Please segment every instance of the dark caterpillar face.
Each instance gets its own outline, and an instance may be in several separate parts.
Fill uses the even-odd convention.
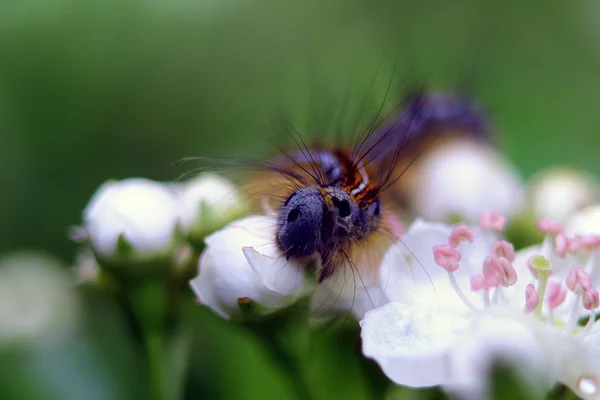
[[[319,281],[329,278],[339,270],[349,267],[362,272],[383,256],[391,240],[396,240],[397,236],[389,233],[399,223],[386,212],[382,220],[381,196],[386,196],[386,204],[396,202],[396,206],[403,205],[401,195],[406,186],[397,183],[418,155],[422,153],[432,140],[448,135],[460,135],[485,139],[489,133],[487,121],[478,105],[469,99],[451,93],[435,92],[415,95],[405,103],[401,112],[394,119],[374,123],[371,128],[352,150],[301,147],[298,151],[284,155],[265,167],[294,183],[295,189],[278,210],[276,241],[281,252],[288,258],[300,259],[303,266],[320,260]],[[281,195],[283,190],[288,190],[284,184],[271,186],[274,194]]]
[[[314,256],[318,253],[323,257],[341,250],[348,244],[361,239],[377,229],[379,225],[381,212],[379,199],[364,207],[360,207],[351,195],[339,187],[313,188],[298,189],[286,201],[279,211],[277,229],[277,242],[287,258],[301,258]]]

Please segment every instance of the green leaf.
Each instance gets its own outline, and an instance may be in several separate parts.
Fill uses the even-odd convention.
[[[537,391],[527,385],[518,375],[514,370],[507,366],[499,363],[493,368],[492,375],[491,392],[492,396],[492,400],[540,400],[544,398],[544,394]]]

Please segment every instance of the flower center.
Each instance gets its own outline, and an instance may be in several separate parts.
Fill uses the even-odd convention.
[[[508,288],[517,284],[518,280],[530,280],[525,286],[523,313],[532,314],[540,323],[559,330],[574,340],[581,341],[590,331],[595,323],[595,312],[600,306],[600,296],[592,281],[593,272],[597,268],[596,261],[597,253],[600,248],[600,235],[591,235],[571,237],[565,235],[562,225],[548,220],[543,220],[538,223],[538,227],[546,236],[537,254],[530,258],[525,265],[529,271],[519,276],[513,265],[516,259],[513,245],[506,241],[500,240],[493,243],[481,266],[468,265],[469,270],[476,271],[470,278],[470,289],[482,295],[483,307],[474,305],[465,294],[454,275],[472,259],[459,251],[458,246],[465,242],[474,243],[476,231],[463,225],[455,226],[448,239],[448,244],[433,246],[434,262],[446,271],[451,284],[458,296],[470,310],[478,312],[486,310],[496,305],[511,305]],[[571,387],[587,398],[600,395],[600,385],[598,375],[582,369]],[[498,215],[489,213],[482,216],[480,223],[484,231],[502,231],[505,219]],[[586,315],[586,309],[589,321],[583,326],[578,324],[581,317]],[[584,260],[580,267],[570,265]]]
[[[514,246],[503,239],[492,244],[479,272],[471,276],[470,287],[472,291],[481,292],[484,308],[507,302],[506,288],[515,285],[518,279],[532,279],[525,287],[524,313],[531,313],[543,323],[547,323],[561,329],[570,335],[585,336],[595,322],[595,310],[599,308],[600,302],[598,290],[592,286],[591,272],[596,268],[596,254],[600,248],[600,235],[591,235],[576,237],[565,236],[563,225],[549,220],[541,220],[537,225],[540,230],[547,235],[538,254],[530,258],[526,264],[532,276],[518,277],[513,264],[515,257]],[[475,239],[475,231],[466,225],[456,225],[450,235],[447,244],[435,246],[433,252],[435,263],[448,272],[448,277],[452,286],[465,305],[472,310],[477,310],[476,306],[469,300],[458,283],[454,274],[460,267],[462,255],[458,249],[459,245],[465,242],[472,243]],[[574,255],[587,259],[583,268],[572,267],[563,281],[551,278],[553,273],[552,256],[556,257],[558,262],[567,263],[567,258]],[[486,212],[480,219],[480,225],[485,230],[501,230],[506,219],[500,215]],[[567,318],[562,314],[563,319],[557,317],[555,311],[568,301],[572,304]],[[581,307],[589,311],[588,323],[582,327],[577,325],[580,315]]]

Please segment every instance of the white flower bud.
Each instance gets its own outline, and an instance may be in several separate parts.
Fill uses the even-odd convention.
[[[0,345],[9,343],[48,340],[60,337],[75,327],[79,313],[79,302],[69,275],[56,259],[42,254],[30,253],[16,253],[4,256],[0,261]]]
[[[517,170],[500,154],[492,148],[488,146],[464,140],[456,140],[430,152],[416,165],[414,190],[411,196],[411,206],[417,215],[429,220],[445,221],[454,216],[459,216],[464,220],[472,222],[477,221],[483,212],[493,211],[509,216],[514,214],[521,206],[523,194],[521,179]]]
[[[182,230],[191,237],[201,239],[207,234],[222,227],[227,223],[240,216],[243,207],[239,196],[234,185],[228,180],[217,175],[211,174],[204,174],[181,185],[178,191],[179,200],[178,209]]]
[[[98,257],[105,260],[147,260],[167,255],[172,249],[176,238],[177,211],[175,198],[172,191],[160,183],[141,178],[132,178],[119,181],[108,181],[99,188],[90,201],[83,212],[84,228],[91,246]]]
[[[573,236],[577,235],[600,234],[600,204],[597,204],[583,209],[577,212],[567,219],[565,226],[565,233]]]
[[[547,218],[562,222],[566,220],[573,212],[595,203],[600,199],[600,187],[596,179],[591,175],[585,172],[573,168],[559,167],[553,167],[542,171],[534,176],[530,182],[528,192],[528,203],[533,208],[533,212],[536,218]]]
[[[275,223],[271,218],[260,216],[251,216],[234,222],[205,238],[206,247],[200,259],[198,276],[191,281],[191,286],[198,297],[200,302],[225,318],[237,316],[241,313],[238,303],[240,299],[250,299],[262,305],[275,308],[283,306],[301,292],[304,282],[304,270],[291,260],[287,260],[279,251],[275,242]]]

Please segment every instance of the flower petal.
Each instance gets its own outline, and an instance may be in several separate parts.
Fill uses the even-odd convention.
[[[223,246],[239,248],[243,246],[249,246],[257,248],[260,253],[275,257],[277,253],[277,247],[274,241],[275,235],[275,225],[273,219],[265,216],[253,215],[232,222],[221,230],[215,232],[204,239],[207,246]],[[230,230],[235,230],[235,235],[230,235]]]
[[[466,306],[457,294],[449,279],[446,271],[435,263],[433,252],[433,247],[440,244],[447,243],[451,232],[450,226],[442,224],[428,222],[418,219],[412,224],[400,243],[393,245],[384,258],[380,270],[380,282],[386,297],[390,301],[396,301],[408,304],[416,303],[431,306],[441,306],[459,311],[464,311]],[[482,300],[480,296],[469,289],[469,281],[472,274],[470,264],[461,260],[459,269],[453,273],[458,283],[469,300],[474,304],[481,304]],[[489,251],[488,243],[481,244],[476,237],[474,244],[464,243],[459,246],[466,254],[467,260],[472,259],[478,260],[482,255],[484,250]]]
[[[554,166],[543,170],[530,178],[527,201],[536,217],[540,218],[544,217],[563,222],[574,212],[597,202],[600,198],[600,185],[594,176],[584,171],[573,168]]]
[[[354,289],[351,294],[339,287],[339,285],[325,281],[319,284],[312,298],[312,304],[311,308],[316,319],[337,315],[351,314],[359,321],[364,318],[366,312],[384,305],[387,301],[382,289],[378,284],[369,286],[364,286],[360,284],[355,285]]]
[[[408,232],[402,237],[401,241],[391,247],[390,251],[395,253],[389,257],[395,257],[402,256],[408,264],[409,268],[400,270],[407,276],[410,276],[415,282],[428,281],[438,275],[446,275],[446,271],[435,263],[433,252],[434,246],[447,244],[451,233],[451,227],[445,224],[428,222],[421,219],[416,219],[410,226]]]
[[[396,383],[415,387],[434,386],[448,383],[451,378],[447,356],[450,349],[461,336],[468,325],[468,321],[461,315],[445,313],[437,313],[435,309],[419,306],[414,306],[393,302],[366,313],[365,317],[360,323],[362,329],[361,333],[364,355],[375,360],[379,364],[386,375]]]
[[[546,341],[551,348],[554,355],[556,368],[556,374],[555,379],[571,388],[581,399],[596,400],[600,399],[600,350],[598,344],[600,329],[597,322],[585,338],[579,340],[575,337],[566,338],[557,331],[552,332],[545,337]]]
[[[178,212],[182,229],[187,232],[191,230],[198,229],[205,231],[219,222],[223,225],[231,215],[235,215],[240,202],[235,186],[230,181],[215,174],[202,174],[197,177],[189,181],[182,184],[178,189]]]
[[[579,211],[570,216],[565,223],[565,233],[572,236],[580,235],[595,234],[600,234],[600,204],[595,204]]]
[[[272,220],[266,217],[254,216],[236,221],[205,239],[206,246],[199,263],[199,275],[190,282],[200,301],[224,317],[234,316],[239,314],[238,299],[247,297],[259,303],[272,307],[278,307],[283,303],[301,281],[295,271],[291,280],[289,271],[278,266],[284,258],[271,257],[278,253],[273,236],[269,236],[269,232],[274,232]],[[243,249],[249,248],[248,252],[255,266],[251,265]],[[286,271],[285,279],[280,279],[280,271]]]
[[[214,284],[215,280],[213,264],[215,263],[209,259],[210,255],[208,252],[203,252],[200,263],[203,272],[190,281],[190,286],[198,298],[200,303],[210,308],[219,315],[224,318],[228,318],[230,312],[234,305],[229,304],[229,313],[221,304],[218,298],[214,292],[215,290]]]
[[[458,215],[471,222],[477,221],[481,213],[492,210],[504,214],[515,213],[522,204],[523,192],[521,179],[515,167],[499,153],[489,146],[478,144],[471,141],[459,140],[438,148],[419,162],[414,172],[417,176],[415,186],[410,199],[417,214],[433,220],[446,220],[453,215]]]
[[[544,347],[544,341],[540,340],[537,327],[541,325],[533,317],[522,315],[520,310],[511,310],[507,309],[483,313],[469,330],[468,339],[458,341],[450,352],[449,357],[451,364],[452,378],[451,383],[447,385],[446,389],[458,395],[459,398],[484,399],[491,397],[488,391],[492,372],[496,363],[501,363],[512,368],[515,373],[527,383],[527,387],[538,394],[550,388],[554,381],[551,359],[552,349]]]
[[[284,295],[290,295],[296,293],[301,290],[304,282],[305,272],[302,266],[284,257],[275,258],[261,254],[251,247],[244,247],[242,250],[248,262],[263,284],[268,288]]]
[[[111,181],[106,182],[97,190],[83,212],[84,225],[89,237],[90,242],[97,255],[109,259],[116,256],[118,238],[122,236],[136,252],[135,256],[145,258],[168,251],[173,245],[177,215],[175,199],[172,192],[166,185],[141,178],[131,178],[119,182]]]

